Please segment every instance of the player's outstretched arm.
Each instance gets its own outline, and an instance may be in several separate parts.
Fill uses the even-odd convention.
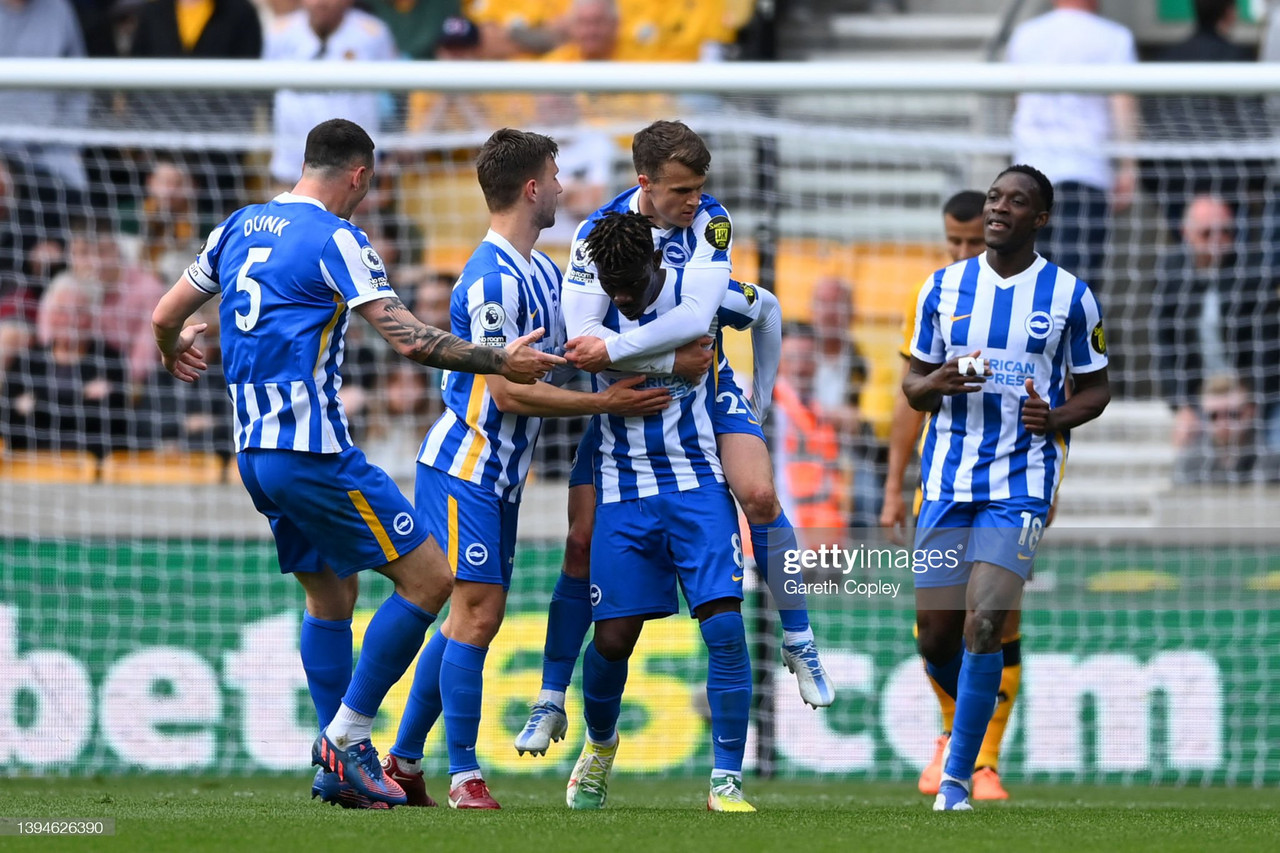
[[[782,313],[780,304],[775,296],[764,288],[756,288],[761,305],[758,317],[750,326],[753,354],[753,367],[751,404],[755,407],[758,420],[763,423],[767,417],[780,364],[782,339]]]
[[[544,382],[538,382],[531,385],[518,385],[499,377],[485,377],[489,392],[498,408],[505,413],[535,417],[564,417],[585,415],[608,414],[623,417],[636,417],[656,414],[664,410],[671,401],[668,388],[636,388],[647,378],[641,374],[620,380],[602,392],[582,392],[563,389]]]
[[[1092,372],[1072,375],[1073,387],[1070,398],[1061,406],[1052,409],[1047,401],[1039,396],[1030,377],[1026,381],[1025,386],[1029,396],[1023,407],[1022,421],[1027,430],[1038,435],[1066,431],[1097,418],[1103,412],[1111,399],[1107,367]]]
[[[561,357],[533,350],[527,346],[542,337],[542,329],[514,341],[505,349],[477,346],[441,329],[427,325],[418,320],[396,296],[364,303],[355,308],[398,353],[420,364],[476,374],[499,374],[515,383],[530,384],[543,376],[551,368],[565,362]]]
[[[912,356],[910,369],[903,381],[902,388],[911,407],[919,412],[932,412],[938,409],[944,396],[981,391],[988,376],[993,375],[990,366],[986,365],[982,374],[960,373],[961,360],[977,358],[981,351],[976,351],[966,356],[955,357],[940,365],[922,361],[917,356]]]
[[[211,298],[213,294],[196,287],[184,274],[162,298],[153,312],[152,320],[154,336],[166,371],[184,382],[194,382],[207,367],[203,351],[195,346],[196,339],[207,329],[207,324],[197,324],[184,328],[184,324],[197,309]]]
[[[588,372],[597,372],[605,366],[610,366],[607,359],[607,342],[617,335],[602,324],[611,302],[603,292],[591,292],[566,279],[562,292],[562,307],[566,328],[571,339],[596,345],[597,361],[591,362],[600,366]],[[676,373],[674,352],[665,352],[660,354],[618,360],[611,365],[615,370],[651,374],[667,374]],[[585,370],[589,368],[575,362],[575,366]]]

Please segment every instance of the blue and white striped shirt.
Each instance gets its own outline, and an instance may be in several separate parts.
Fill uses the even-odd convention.
[[[268,203],[243,207],[214,229],[185,275],[198,290],[222,294],[219,308],[223,365],[236,419],[235,442],[237,451],[254,448],[337,454],[353,445],[339,395],[344,341],[349,309],[373,300],[394,297],[382,262],[361,230],[326,210],[321,201],[284,192]]]
[[[925,499],[970,502],[1029,496],[1051,501],[1060,481],[1069,445],[1069,433],[1037,437],[1023,427],[1021,413],[1026,398],[1025,379],[1031,378],[1038,394],[1054,407],[1064,404],[1066,376],[1094,372],[1108,366],[1100,306],[1085,282],[1038,256],[1029,269],[1004,280],[989,266],[984,254],[937,271],[921,288],[911,354],[932,365],[979,350],[993,371],[981,392],[944,396],[938,414],[930,420],[920,460]]]
[[[470,258],[454,288],[450,303],[451,332],[477,345],[501,347],[541,326],[546,330],[543,338],[533,346],[537,350],[562,355],[567,338],[560,308],[561,271],[544,253],[534,250],[531,264],[502,236],[490,231]],[[543,419],[501,412],[491,397],[484,377],[469,373],[446,371],[443,382],[443,399],[447,409],[429,429],[419,451],[419,462],[491,490],[509,503],[519,500]],[[556,368],[549,380],[557,384],[577,372],[572,368]]]
[[[641,387],[669,387],[673,400],[662,413],[641,417],[597,416],[602,438],[594,468],[598,503],[611,503],[692,489],[724,481],[712,423],[715,371],[695,383],[673,375],[651,375]],[[648,310],[636,320],[629,320],[611,303],[602,325],[616,334],[644,326],[680,303],[684,269],[667,269],[667,281]],[[596,387],[601,390],[631,373],[607,370],[595,375]]]

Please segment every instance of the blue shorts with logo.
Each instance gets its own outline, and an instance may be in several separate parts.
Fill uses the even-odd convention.
[[[701,605],[723,598],[743,599],[744,562],[736,510],[726,485],[714,484],[682,492],[665,493],[639,499],[597,505],[591,551],[591,597],[594,621],[636,615],[668,616],[679,611],[677,588],[681,590],[691,613]]]
[[[726,359],[717,375],[714,390],[715,404],[713,414],[713,430],[716,435],[735,434],[743,434],[756,435],[763,443],[765,440],[763,430],[754,410],[743,394]]]
[[[1010,570],[1025,580],[1030,577],[1036,552],[1051,505],[1049,501],[1027,496],[999,500],[966,502],[923,500],[917,523],[913,577],[916,588],[934,588],[967,584],[974,562],[986,562]]]
[[[371,464],[357,447],[333,455],[282,450],[246,449],[236,456],[242,480],[258,511],[268,518],[275,539],[281,572],[319,572],[327,565],[342,578],[366,569],[380,567],[406,554],[425,541],[429,534],[414,507],[382,469]]]
[[[418,463],[415,486],[415,503],[427,529],[443,550],[456,577],[461,580],[498,585],[509,591],[512,576],[519,510],[519,503],[506,501],[490,490],[425,464]]]

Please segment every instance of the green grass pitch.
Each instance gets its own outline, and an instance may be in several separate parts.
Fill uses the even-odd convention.
[[[505,807],[498,813],[459,813],[445,808],[429,810],[399,808],[387,813],[347,811],[310,800],[307,780],[182,777],[133,777],[90,779],[0,779],[0,817],[115,818],[116,835],[96,838],[0,838],[0,850],[81,851],[274,851],[397,850],[699,851],[732,853],[888,850],[941,852],[990,850],[1011,853],[1027,851],[1221,851],[1274,849],[1280,834],[1280,801],[1273,790],[1140,788],[1136,789],[1063,786],[1018,787],[1010,804],[980,804],[973,814],[936,814],[910,786],[872,783],[748,781],[748,794],[760,811],[754,815],[721,815],[704,812],[706,791],[702,780],[655,781],[620,778],[613,781],[611,805],[600,813],[573,813],[563,806],[563,784],[552,780],[497,780],[493,791]],[[443,795],[443,780],[435,781],[433,795]]]

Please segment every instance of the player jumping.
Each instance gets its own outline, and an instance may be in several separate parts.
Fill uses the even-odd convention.
[[[670,373],[674,349],[707,336],[726,297],[730,279],[732,230],[726,209],[702,191],[711,156],[700,137],[680,122],[658,121],[637,133],[633,141],[633,161],[639,184],[618,196],[579,227],[565,289],[566,322],[584,331],[566,353],[571,362],[592,372],[624,359],[636,370],[654,374]],[[566,733],[565,694],[591,620],[589,587],[595,495],[577,465],[569,494],[569,531],[562,574],[557,582],[549,610],[541,691],[515,744],[518,751],[542,754]],[[713,424],[727,482],[749,522],[756,565],[765,579],[786,550],[797,548],[795,533],[778,500],[760,419],[771,395],[771,373],[757,370],[751,403],[744,398],[725,359],[720,358],[714,396]],[[584,243],[598,219],[610,212],[636,211],[651,218],[654,244],[665,266],[686,271],[680,302],[673,314],[617,336],[602,324],[610,303],[597,284],[596,267]],[[802,698],[814,708],[832,704],[835,691],[820,661],[803,596],[791,596],[778,602],[784,634],[782,658],[797,678]],[[589,430],[578,450],[579,460],[593,457]],[[763,290],[751,288],[742,293],[772,300]]]

